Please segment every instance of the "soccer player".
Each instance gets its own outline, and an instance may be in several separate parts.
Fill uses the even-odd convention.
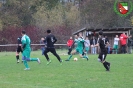
[[[98,43],[94,46],[97,47],[95,46],[100,46],[100,50],[101,50],[99,54],[98,61],[101,62],[106,69],[106,71],[109,71],[110,69],[110,63],[106,61],[105,60],[108,52],[107,51],[106,47],[108,47],[108,43],[106,43],[106,46],[103,40],[103,32],[101,31],[99,32],[99,36]]]
[[[116,37],[114,39],[114,43],[113,50],[114,48],[113,54],[115,50],[117,55],[119,41],[118,35],[116,35]]]
[[[21,44],[22,46],[21,39],[23,37],[19,37],[17,38],[18,44],[16,52],[16,56],[17,62],[18,64],[20,60],[19,57],[19,53],[21,52],[22,54]]]
[[[62,65],[63,60],[61,60],[61,58],[59,56],[56,52],[54,45],[57,40],[56,38],[52,33],[51,35],[51,30],[47,30],[47,34],[49,34],[45,37],[47,38],[45,39],[47,43],[46,48],[44,52],[44,54],[48,62],[47,61],[47,65],[51,63],[51,61],[48,56],[47,53],[50,52],[55,56],[56,56],[56,57],[61,64]]]
[[[73,42],[77,43],[76,49],[73,51],[72,52],[68,59],[64,61],[70,61],[70,60],[75,53],[78,52],[81,58],[83,58],[87,59],[88,62],[88,56],[84,55],[83,57],[82,53],[83,55],[83,47],[84,39],[83,39],[81,34],[79,33],[78,39],[77,39]]]
[[[30,46],[31,41],[29,37],[30,36],[27,36],[25,31],[24,30],[21,32],[22,36],[21,43],[22,41],[22,50],[23,50],[22,54],[22,58],[25,68],[24,70],[30,70],[29,66],[27,62],[28,61],[38,61],[36,62],[40,63],[40,59],[38,58],[30,58],[31,47]]]

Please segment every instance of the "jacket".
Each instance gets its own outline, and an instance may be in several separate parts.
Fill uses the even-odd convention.
[[[120,39],[120,44],[122,45],[126,45],[127,43],[127,38],[128,38],[125,34],[121,34]]]
[[[67,46],[70,47],[73,45],[73,41],[74,40],[70,39],[67,41]]]

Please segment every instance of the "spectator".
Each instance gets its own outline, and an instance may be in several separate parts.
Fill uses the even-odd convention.
[[[107,48],[108,54],[110,54],[110,45],[109,40],[107,36],[105,36],[105,42],[108,43],[108,47]]]
[[[128,37],[124,34],[126,33],[124,33],[120,35],[120,38],[121,50],[122,53],[126,53],[126,49],[127,39]]]
[[[45,40],[44,38],[41,38],[40,43],[41,44],[43,45],[41,45],[42,55],[45,55],[43,53],[45,49],[45,45],[44,45],[45,43],[46,45]]]
[[[128,49],[128,53],[131,54],[132,52],[132,43],[133,45],[132,35],[129,35],[128,40],[128,45],[127,43]]]
[[[69,37],[71,38],[67,41],[68,51],[68,55],[70,55],[72,50],[72,46],[74,42],[73,41],[72,37]]]
[[[116,37],[115,36],[114,41],[113,52],[113,54],[115,50],[116,54],[118,53],[118,49],[119,39],[117,34]]]
[[[90,39],[91,49],[91,53],[93,54],[97,54],[97,47],[95,46],[97,43],[97,39],[93,36],[91,40]]]
[[[88,54],[90,46],[90,41],[87,36],[85,39],[84,46],[85,44],[85,50],[86,54]]]

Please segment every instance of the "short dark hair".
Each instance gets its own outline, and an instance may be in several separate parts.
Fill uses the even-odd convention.
[[[22,34],[26,34],[25,30],[22,30],[21,34],[22,32]]]
[[[99,35],[103,35],[103,32],[101,31],[99,31]]]
[[[50,31],[48,28],[47,33],[51,33],[51,29]]]

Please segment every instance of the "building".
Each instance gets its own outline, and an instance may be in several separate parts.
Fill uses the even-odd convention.
[[[115,28],[97,28],[95,29],[83,28],[73,33],[73,35],[75,35],[79,33],[80,31],[82,33],[84,38],[87,36],[88,36],[90,40],[92,37],[92,36],[96,36],[94,37],[98,38],[98,33],[101,29],[103,31],[104,35],[107,35],[109,40],[109,42],[111,46],[111,49],[113,47],[114,39],[115,35],[121,36],[119,35],[122,34],[124,31],[128,37],[129,34],[130,36],[130,31],[131,29],[132,31],[133,27],[119,27]],[[119,54],[120,52],[120,44],[119,46]]]

